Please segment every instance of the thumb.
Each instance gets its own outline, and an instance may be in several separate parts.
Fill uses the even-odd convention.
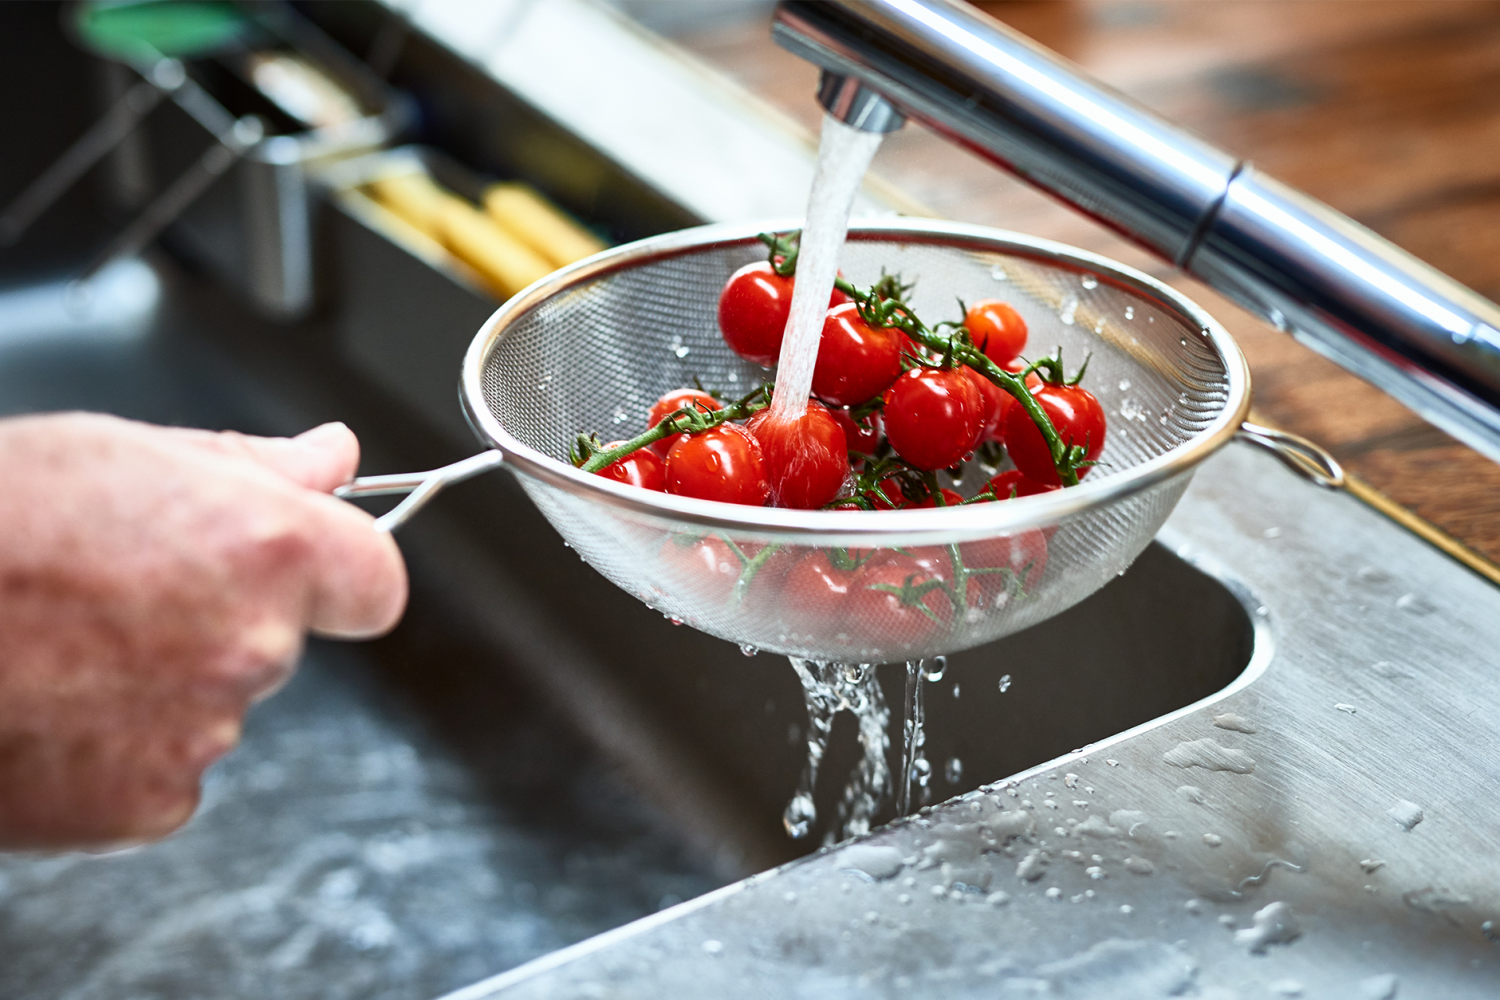
[[[228,431],[215,435],[222,450],[239,454],[308,489],[326,493],[352,479],[359,463],[360,445],[353,432],[342,422],[329,422],[313,428],[293,438],[264,438]]]

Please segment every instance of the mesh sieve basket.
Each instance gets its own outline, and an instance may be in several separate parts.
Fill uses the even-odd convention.
[[[648,407],[665,391],[699,382],[736,397],[768,378],[767,371],[732,354],[718,333],[717,293],[734,269],[765,257],[758,226],[707,226],[620,247],[557,272],[511,299],[480,329],[465,360],[461,394],[472,425],[518,475],[525,490],[570,546],[612,582],[669,617],[742,645],[812,659],[879,663],[957,651],[1019,631],[1065,610],[1126,569],[1152,538],[1185,490],[1195,465],[1234,436],[1249,409],[1248,371],[1239,349],[1217,323],[1170,288],[1128,268],[1068,247],[983,228],[916,219],[852,224],[841,268],[856,285],[869,285],[888,270],[916,283],[911,305],[930,322],[956,314],[956,299],[1005,298],[1024,316],[1031,330],[1028,355],[1061,346],[1071,369],[1092,356],[1085,385],[1100,398],[1110,421],[1100,465],[1077,487],[1040,496],[956,508],[894,511],[802,511],[729,505],[639,490],[572,468],[565,455],[578,431],[597,431],[606,441],[640,433]],[[849,598],[808,583],[807,561],[831,559],[838,565],[861,560],[895,567],[882,580],[910,571],[946,583],[914,601]]]

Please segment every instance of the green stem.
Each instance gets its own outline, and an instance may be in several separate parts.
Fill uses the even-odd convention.
[[[582,441],[589,454],[578,467],[584,472],[595,473],[624,457],[656,442],[680,433],[698,433],[729,421],[745,418],[769,406],[770,386],[762,386],[749,394],[719,410],[705,412],[690,404],[664,418],[654,427],[614,448],[598,450]]]
[[[837,287],[859,303],[862,319],[871,324],[899,329],[914,340],[943,357],[972,368],[1013,397],[1023,408],[1046,440],[1059,476],[1065,486],[1077,485],[1078,481],[1072,451],[1061,438],[1046,412],[1026,387],[1024,375],[1015,375],[998,366],[972,344],[966,330],[945,336],[928,328],[901,299],[882,299],[875,293],[862,291],[840,276],[834,281]]]

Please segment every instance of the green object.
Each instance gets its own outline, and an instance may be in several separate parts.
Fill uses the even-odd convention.
[[[128,61],[151,60],[161,57],[190,58],[216,50],[237,39],[247,25],[246,18],[234,4],[212,0],[90,0],[79,5],[74,25],[81,40],[98,54],[110,58]]]

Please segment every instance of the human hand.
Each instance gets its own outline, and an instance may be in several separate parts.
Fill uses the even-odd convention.
[[[327,492],[351,478],[358,464],[358,441],[343,424],[326,424],[290,440],[152,426],[91,413],[0,419],[0,796],[0,847],[100,846],[156,838],[185,823],[197,804],[201,772],[237,742],[245,708],[285,683],[307,633],[354,638],[375,636],[393,627],[405,604],[407,584],[401,556],[390,536],[375,530],[371,517]]]

